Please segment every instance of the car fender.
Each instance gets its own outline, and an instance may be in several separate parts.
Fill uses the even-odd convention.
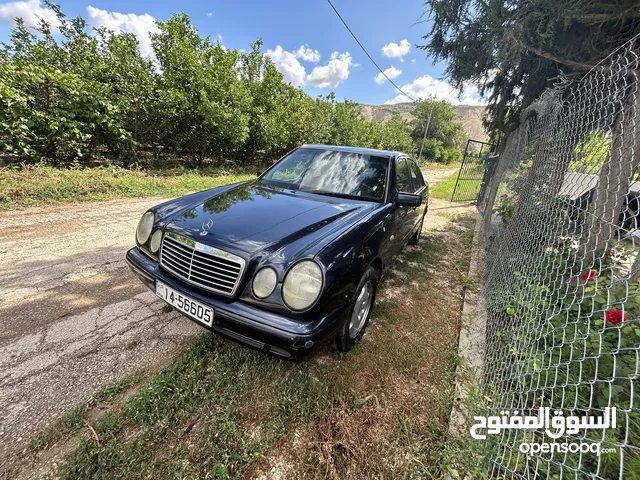
[[[324,268],[326,290],[323,295],[325,308],[330,310],[350,301],[360,280],[369,266],[378,261],[384,266],[381,253],[382,245],[389,233],[384,220],[388,215],[388,205],[378,209],[370,215],[359,222],[336,238],[318,253],[316,258]]]

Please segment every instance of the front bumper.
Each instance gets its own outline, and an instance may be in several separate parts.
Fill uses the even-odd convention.
[[[130,267],[147,286],[155,292],[156,279],[174,289],[211,307],[215,310],[212,327],[197,323],[226,337],[257,349],[273,353],[285,357],[299,356],[307,352],[314,346],[335,336],[347,311],[347,306],[341,307],[322,319],[299,320],[257,308],[244,302],[207,293],[180,281],[160,268],[157,262],[148,257],[137,248],[133,248],[126,253],[126,261]],[[188,315],[183,314],[192,320],[197,321]]]

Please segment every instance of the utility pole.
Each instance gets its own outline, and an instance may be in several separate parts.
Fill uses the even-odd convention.
[[[427,133],[430,126],[430,124],[435,106],[435,99],[433,95],[429,96],[429,101],[432,103],[430,111],[424,132],[421,148],[418,157],[418,161],[421,158]]]

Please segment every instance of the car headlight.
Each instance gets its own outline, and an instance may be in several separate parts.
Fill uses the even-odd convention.
[[[268,297],[275,290],[277,283],[277,273],[271,268],[267,267],[260,270],[255,276],[253,282],[253,292],[255,296],[262,299]]]
[[[136,238],[137,242],[141,245],[145,244],[149,237],[151,233],[153,227],[154,221],[154,213],[149,211],[144,214],[139,222],[136,232]]]
[[[304,310],[313,304],[316,300],[321,292],[323,280],[322,271],[318,264],[312,261],[306,260],[298,263],[289,271],[285,278],[283,286],[283,298],[287,306],[293,310]]]
[[[149,246],[150,244],[150,249],[151,253],[155,254],[159,251],[161,243],[162,235],[162,230],[158,229],[153,234]]]

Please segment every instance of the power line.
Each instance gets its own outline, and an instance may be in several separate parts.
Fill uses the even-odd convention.
[[[398,91],[408,98],[413,102],[417,101],[403,91],[395,82],[393,82],[379,66],[361,43],[345,21],[331,1],[332,0],[327,0],[329,4],[332,8],[338,17],[354,39],[370,60],[376,67],[380,72]]]
[[[331,1],[332,0],[327,0],[330,6],[354,39],[369,59],[386,79],[401,93],[413,102],[417,101],[403,91],[396,83],[391,80],[371,56],[366,49],[358,39]],[[418,159],[421,157],[423,150],[427,134],[431,121],[435,105],[435,97],[430,97],[429,99],[432,103],[428,119],[426,124]]]

